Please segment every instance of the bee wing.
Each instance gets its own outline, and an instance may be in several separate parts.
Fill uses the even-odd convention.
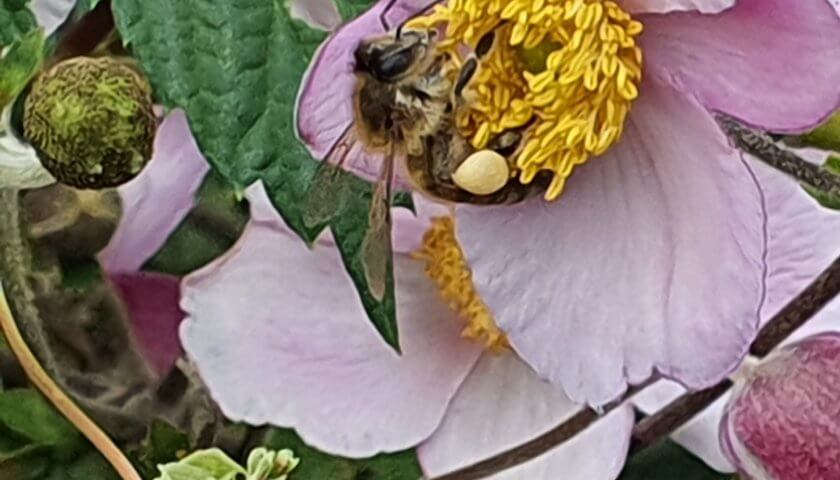
[[[340,214],[344,203],[342,199],[345,191],[346,177],[343,173],[343,166],[357,140],[351,125],[319,164],[304,202],[303,220],[308,229],[327,223]]]
[[[391,211],[392,187],[395,159],[392,151],[383,163],[379,179],[376,184],[372,197],[369,215],[369,224],[362,243],[362,266],[370,290],[376,301],[381,301],[384,297],[386,289],[390,264],[392,260],[392,243],[391,232],[392,228]]]

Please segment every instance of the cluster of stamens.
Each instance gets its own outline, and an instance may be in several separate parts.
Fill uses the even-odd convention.
[[[424,236],[421,248],[414,254],[415,258],[424,262],[426,275],[435,282],[443,298],[448,304],[467,324],[462,333],[463,337],[481,342],[489,350],[499,352],[505,351],[508,346],[507,338],[496,325],[492,315],[473,285],[471,272],[456,238],[454,220],[450,217],[435,218],[431,226]]]
[[[642,75],[642,52],[636,42],[643,26],[611,0],[452,0],[437,6],[430,14],[411,21],[411,28],[445,28],[445,35],[439,47],[463,61],[461,52],[464,45],[474,48],[487,33],[495,32],[494,46],[482,61],[480,70],[470,83],[471,102],[458,113],[458,127],[477,149],[483,149],[493,137],[509,129],[525,129],[526,135],[513,165],[522,183],[530,183],[542,171],[551,172],[551,182],[544,197],[549,200],[556,199],[562,192],[566,182],[575,167],[604,152],[620,139],[632,101],[637,98]]]

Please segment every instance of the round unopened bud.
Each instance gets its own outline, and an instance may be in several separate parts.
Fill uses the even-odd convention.
[[[61,182],[79,188],[98,189],[118,186],[134,178],[151,159],[156,123],[149,84],[137,71],[115,59],[79,57],[58,63],[39,76],[25,102],[24,131],[26,138],[35,148],[44,167]]]
[[[783,480],[840,479],[840,333],[825,333],[807,338],[777,351],[737,382],[721,426],[722,447],[727,456],[747,478]]]
[[[510,171],[507,161],[504,156],[492,150],[482,150],[472,154],[457,168],[452,177],[455,184],[460,188],[475,195],[490,195],[502,189],[510,179]]]

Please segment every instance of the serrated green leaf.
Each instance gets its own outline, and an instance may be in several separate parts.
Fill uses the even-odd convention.
[[[0,47],[7,46],[25,34],[35,29],[37,24],[34,16],[26,6],[27,0],[0,0]]]
[[[26,86],[29,81],[39,70],[43,61],[44,55],[45,38],[41,29],[34,29],[11,43],[7,52],[0,60],[0,110],[4,109]]]
[[[81,436],[66,419],[56,412],[39,393],[32,390],[19,389],[0,392],[0,427],[5,429],[21,437],[31,444],[48,447],[65,452],[72,452],[84,444]]]
[[[291,449],[300,460],[300,464],[289,476],[289,480],[417,480],[423,476],[414,451],[408,451],[392,454],[382,455],[367,459],[356,460],[337,457],[326,454],[306,445],[293,430],[272,428],[267,431],[260,444],[271,449]]]
[[[836,196],[803,184],[803,188],[821,205],[826,208],[834,210],[840,210],[840,197]],[[835,156],[833,155],[828,157],[822,168],[829,173],[840,176],[840,156]]]
[[[113,4],[117,25],[124,40],[139,59],[162,102],[168,106],[185,108],[199,146],[214,168],[239,190],[261,179],[272,202],[286,223],[310,245],[327,225],[307,226],[303,219],[303,210],[318,164],[296,137],[294,111],[299,83],[317,48],[326,35],[292,18],[282,0],[253,0],[234,2],[223,0],[123,0]],[[383,301],[375,300],[360,269],[359,239],[367,227],[371,186],[366,182],[352,176],[350,195],[343,198],[342,215],[331,225],[346,265],[372,322],[388,343],[398,350],[398,341],[393,283],[389,280]],[[337,3],[344,14],[350,15],[371,2],[344,0]]]
[[[678,445],[670,441],[666,440],[637,455],[630,459],[618,480],[727,480],[731,476],[714,471],[706,466],[703,462]]]

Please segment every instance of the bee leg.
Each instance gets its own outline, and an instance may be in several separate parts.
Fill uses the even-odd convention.
[[[494,31],[491,31],[481,37],[475,49],[475,55],[480,59],[484,58],[489,54],[492,49],[495,42],[496,35]]]
[[[454,88],[454,94],[456,98],[461,98],[464,90],[469,82],[473,77],[477,70],[478,66],[478,60],[474,57],[470,57],[464,64],[460,71],[459,76]]]
[[[488,145],[488,148],[497,152],[507,157],[513,154],[518,148],[523,136],[519,131],[511,130],[503,133],[491,140]]]

